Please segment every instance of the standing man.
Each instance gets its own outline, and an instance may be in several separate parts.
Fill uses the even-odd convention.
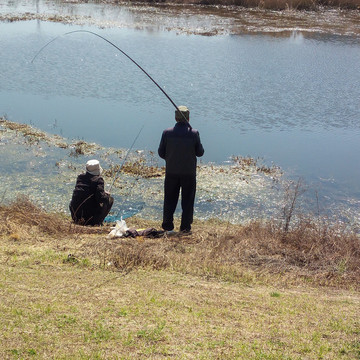
[[[86,173],[78,175],[72,198],[69,207],[73,221],[77,224],[84,225],[93,225],[97,226],[102,225],[103,221],[108,214],[113,204],[114,198],[104,190],[104,181],[101,175],[102,169],[98,160],[89,160],[86,164]]]
[[[162,228],[166,231],[174,230],[173,217],[178,201],[181,187],[181,203],[182,211],[180,231],[185,232],[190,232],[193,219],[193,214],[196,186],[196,173],[197,157],[200,157],[204,154],[204,150],[200,140],[199,132],[191,127],[189,123],[189,109],[185,106],[179,106],[175,112],[175,117],[176,123],[174,127],[164,130],[162,136],[158,150],[158,155],[166,161],[166,171],[164,189],[164,196],[163,219]]]

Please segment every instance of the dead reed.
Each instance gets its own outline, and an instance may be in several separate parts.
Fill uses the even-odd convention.
[[[18,196],[12,203],[4,205],[5,204],[0,205],[0,235],[7,235],[16,240],[22,238],[21,234],[25,237],[35,233],[43,234],[51,236],[66,236],[79,233],[99,233],[99,228],[95,228],[78,226],[72,223],[69,218],[58,214],[47,213],[40,207],[31,202],[28,197],[22,196]]]
[[[320,224],[310,219],[303,219],[288,231],[284,231],[283,224],[254,222],[245,226],[224,224],[210,221],[196,224],[196,233],[185,236],[176,235],[169,237],[165,236],[159,239],[129,238],[106,240],[97,246],[96,252],[103,266],[112,266],[119,270],[127,272],[137,268],[160,269],[168,269],[196,275],[215,277],[238,282],[258,280],[274,275],[279,276],[287,283],[309,282],[318,285],[341,287],[356,287],[360,271],[360,238],[355,234],[347,232],[341,224],[332,225],[324,223]],[[90,244],[86,244],[87,254],[94,253],[95,248]]]
[[[360,9],[360,0],[165,0],[167,1],[159,0],[137,0],[133,3],[144,3],[167,4],[199,5],[234,6],[249,8],[256,8],[272,10],[317,10],[326,7],[334,7],[344,9]],[[105,2],[115,4],[120,4],[124,2],[123,0],[105,0]],[[88,2],[87,0],[83,0],[80,2]]]
[[[359,9],[360,5],[360,0],[224,0],[228,3],[225,5],[232,5],[244,7],[249,8],[257,8],[269,10],[317,10],[321,9],[325,7],[347,9]],[[218,1],[222,4],[222,0]]]
[[[359,288],[358,279],[360,275],[360,237],[349,231],[341,224],[330,224],[326,222],[303,217],[294,225],[285,231],[283,225],[274,221],[264,222],[255,221],[247,225],[234,225],[214,220],[205,222],[197,221],[194,225],[194,233],[189,235],[164,236],[156,239],[142,237],[109,239],[106,235],[110,232],[110,227],[88,227],[76,226],[64,215],[46,213],[26,198],[20,197],[9,205],[0,205],[0,237],[37,242],[39,238],[50,243],[55,237],[58,243],[62,239],[71,239],[76,234],[82,234],[81,242],[77,240],[73,253],[76,258],[88,258],[103,268],[127,272],[140,268],[155,270],[168,269],[188,274],[219,278],[229,281],[240,282],[267,281],[276,277],[282,284],[307,283],[345,288]],[[156,227],[156,224],[140,219],[131,219],[131,225],[137,228]]]
[[[95,153],[100,147],[97,145],[93,143],[89,143],[82,140],[80,140],[69,146],[72,148],[71,153],[70,151],[70,156],[77,157],[77,156],[86,155],[91,155]]]
[[[124,173],[143,178],[153,178],[162,176],[166,173],[164,168],[159,168],[158,166],[150,165],[146,163],[146,159],[142,158],[137,159],[125,162],[122,167],[118,164],[114,165],[110,165],[108,169],[104,169],[103,174],[108,177],[112,178],[117,175],[120,171]]]

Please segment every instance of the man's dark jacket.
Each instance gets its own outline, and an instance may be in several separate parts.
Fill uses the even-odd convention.
[[[179,175],[196,175],[197,156],[198,158],[204,154],[204,150],[200,140],[199,132],[195,129],[192,129],[189,124],[182,122],[178,122],[174,127],[164,130],[162,136],[158,150],[158,153],[161,158],[165,159],[166,163],[166,174]]]
[[[76,184],[70,204],[71,215],[76,223],[82,219],[88,225],[96,225],[98,221],[98,216],[102,209],[101,203],[102,204],[109,202],[109,195],[104,192],[104,181],[102,177],[97,175],[92,175],[87,172],[84,174],[80,174],[77,178]]]

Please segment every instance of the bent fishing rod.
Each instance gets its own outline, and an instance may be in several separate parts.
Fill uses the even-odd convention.
[[[86,30],[75,30],[73,31],[67,32],[54,38],[44,45],[35,55],[31,61],[32,64],[34,61],[41,52],[49,45],[60,37],[63,36],[75,33],[88,33],[96,36],[108,43],[115,48],[125,56],[137,66],[161,91],[167,98],[175,108],[182,116],[185,121],[191,129],[192,128],[185,116],[179,109],[177,105],[175,103],[170,97],[160,86],[141,66],[124,51],[112,42],[104,37],[94,32]]]

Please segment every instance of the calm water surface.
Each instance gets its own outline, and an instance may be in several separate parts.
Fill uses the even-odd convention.
[[[306,36],[299,32],[283,37],[256,35],[201,37],[194,35],[177,35],[173,32],[149,31],[113,28],[108,29],[74,26],[37,21],[11,23],[0,23],[0,115],[6,114],[10,120],[31,124],[44,130],[71,138],[79,138],[118,148],[128,148],[144,123],[145,127],[136,144],[136,148],[156,151],[162,130],[173,125],[174,108],[154,84],[131,62],[107,43],[90,34],[79,33],[62,36],[50,45],[31,64],[31,59],[46,42],[66,32],[81,29],[94,31],[109,39],[135,59],[164,89],[177,105],[186,105],[190,108],[192,125],[199,130],[206,151],[202,162],[225,163],[233,155],[260,157],[283,168],[288,176],[300,176],[323,196],[324,201],[330,200],[350,209],[356,215],[360,208],[360,168],[359,164],[360,144],[360,41],[358,37],[330,35]]]

